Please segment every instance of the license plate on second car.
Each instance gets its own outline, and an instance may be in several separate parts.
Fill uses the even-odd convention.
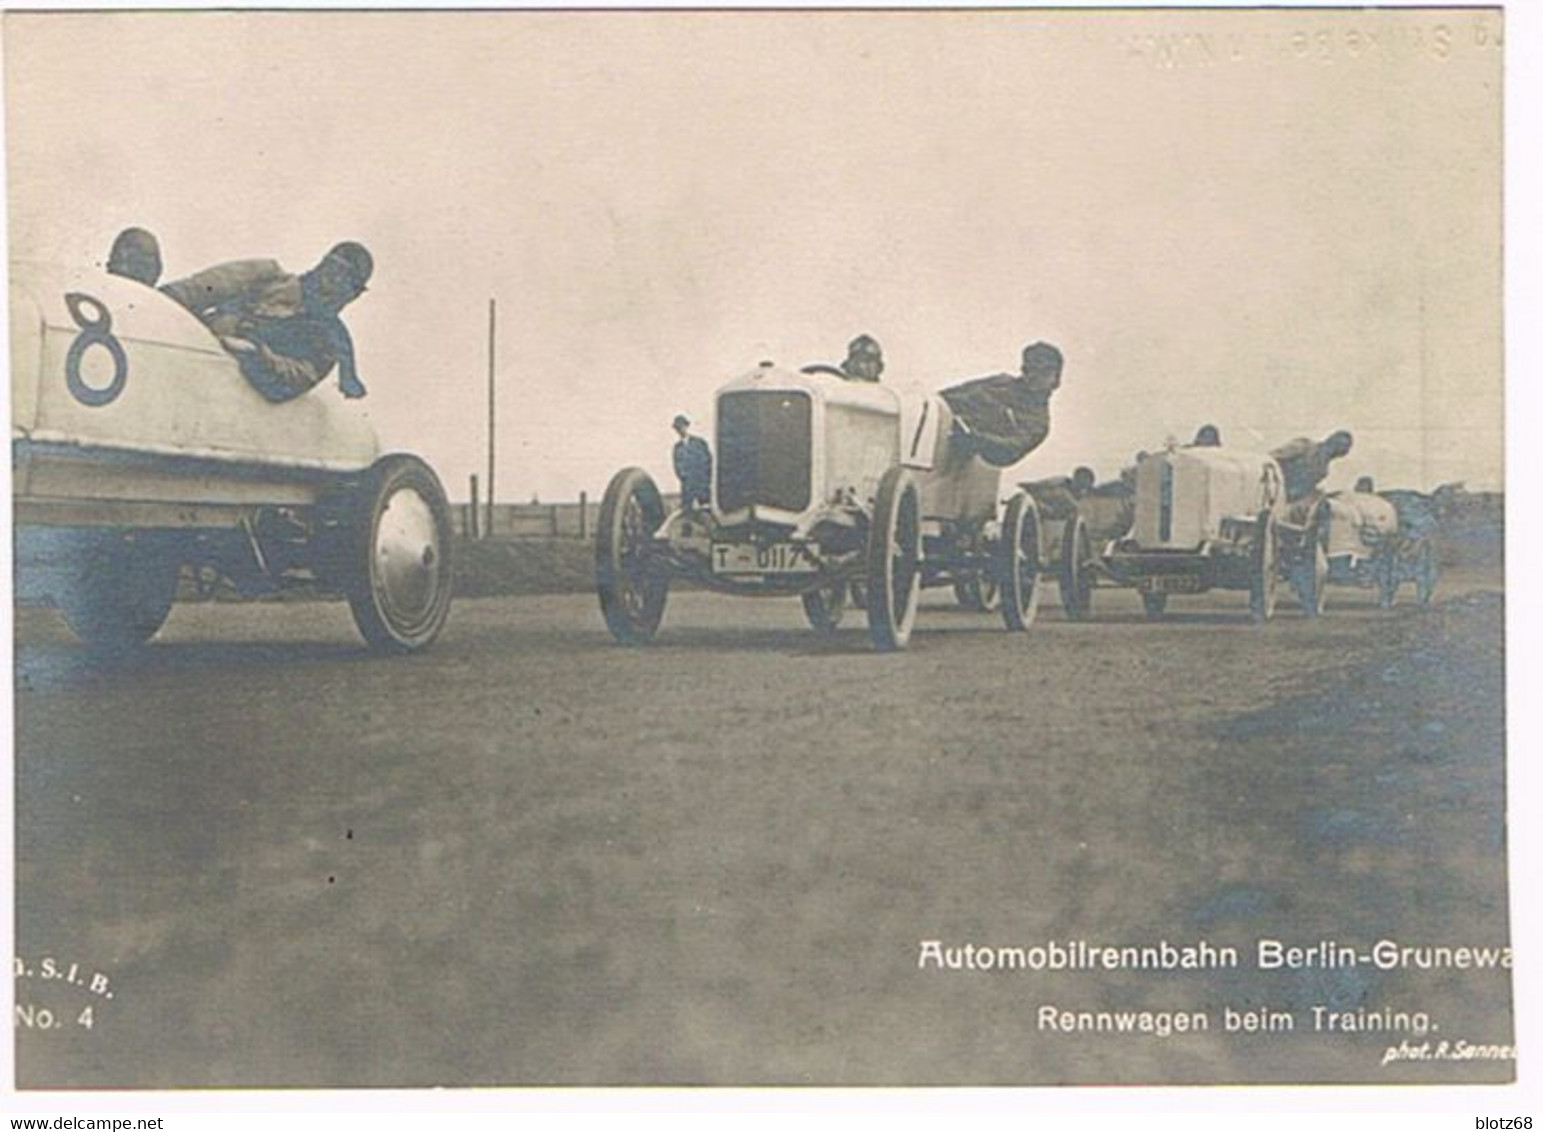
[[[1167,593],[1190,594],[1203,592],[1202,579],[1186,574],[1160,574],[1142,577],[1138,584],[1139,591],[1145,593]]]
[[[718,543],[713,545],[711,553],[713,573],[723,574],[812,573],[816,571],[815,563],[806,556],[800,546],[790,543],[779,543],[762,546]]]

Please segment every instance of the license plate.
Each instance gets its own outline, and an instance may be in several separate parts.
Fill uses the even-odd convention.
[[[718,543],[712,546],[712,567],[715,574],[815,573],[816,565],[804,553],[800,546],[790,543],[781,543],[762,546]]]
[[[1145,593],[1198,593],[1203,591],[1202,579],[1193,576],[1183,574],[1148,575],[1140,579],[1138,585],[1139,591]]]

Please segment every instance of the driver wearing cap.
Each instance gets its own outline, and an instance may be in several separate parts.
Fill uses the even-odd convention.
[[[357,374],[351,337],[339,314],[343,308],[363,294],[373,270],[373,257],[361,243],[345,242],[335,245],[314,268],[297,276],[286,271],[275,261],[257,259],[228,262],[164,285],[161,289],[203,320],[239,362],[243,375],[263,397],[274,402],[288,401],[313,389],[337,367],[339,388],[346,398],[363,397],[367,391]]]

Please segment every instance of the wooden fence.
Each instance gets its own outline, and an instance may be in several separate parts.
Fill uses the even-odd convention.
[[[579,502],[557,503],[495,504],[492,508],[491,529],[484,529],[488,524],[488,507],[482,504],[474,520],[472,510],[475,504],[464,502],[453,504],[459,533],[464,537],[521,538],[593,538],[600,508],[599,501],[581,493]],[[669,495],[664,498],[666,509],[673,509],[678,503],[678,496]]]

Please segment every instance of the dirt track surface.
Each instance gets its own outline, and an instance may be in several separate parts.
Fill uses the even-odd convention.
[[[1285,602],[1274,624],[1249,626],[1241,594],[1176,601],[1167,623],[1144,624],[1133,594],[1098,592],[1093,623],[1066,623],[1050,603],[1027,635],[1008,634],[993,617],[929,605],[906,654],[873,655],[860,623],[825,641],[804,627],[798,604],[675,594],[658,644],[638,651],[612,643],[589,596],[461,601],[441,642],[424,657],[380,661],[361,651],[341,604],[178,607],[161,638],[128,663],[92,660],[46,612],[19,615],[17,663],[17,1002],[49,1009],[57,1027],[17,1031],[22,1086],[399,1085],[529,1083],[970,1083],[1507,1080],[1511,1061],[1381,1061],[1398,1042],[1511,1043],[1508,972],[1350,967],[1257,971],[1256,942],[1491,946],[1506,943],[1499,586],[1493,576],[1448,577],[1437,607],[1379,611],[1360,593],[1334,591],[1336,612],[1308,622]],[[919,967],[924,940],[952,947],[1194,943],[1237,946],[1240,967],[1209,971],[969,971]],[[1201,1011],[1211,1029],[1169,1036],[1045,1030],[1045,1005],[1072,1011]],[[1315,1032],[1313,1009],[1427,1012],[1431,1034]],[[1225,1033],[1224,1014],[1263,1007],[1294,1017],[1291,1033]],[[95,973],[108,976],[112,998],[89,991]],[[43,976],[77,963],[77,983]]]

